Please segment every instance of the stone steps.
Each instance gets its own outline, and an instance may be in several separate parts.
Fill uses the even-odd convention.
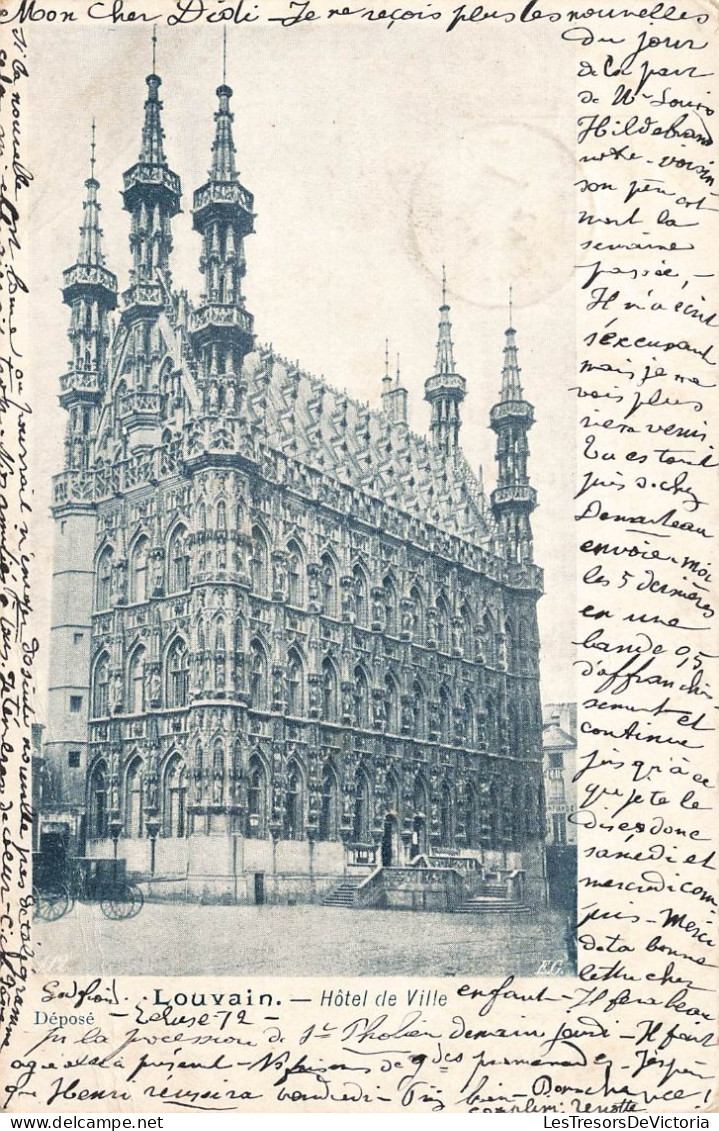
[[[322,897],[322,906],[356,907],[356,900],[357,890],[361,882],[361,878],[343,880]]]
[[[503,896],[476,895],[458,906],[455,913],[462,914],[481,914],[485,913],[494,914],[501,913],[530,914],[530,909],[517,901]]]

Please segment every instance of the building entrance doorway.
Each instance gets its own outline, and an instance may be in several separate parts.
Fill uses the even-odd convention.
[[[423,813],[419,813],[414,816],[413,826],[411,851],[412,859],[426,852],[427,847],[426,828],[426,820]]]
[[[382,843],[381,848],[381,862],[383,867],[396,866],[399,862],[399,845],[398,824],[396,816],[392,814],[387,814],[385,818]]]

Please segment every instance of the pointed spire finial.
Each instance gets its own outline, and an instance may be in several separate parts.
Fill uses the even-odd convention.
[[[94,116],[91,125],[91,148],[90,171],[90,178],[94,180],[95,178],[95,171],[96,155],[95,157],[96,142],[95,138],[96,132],[96,124]]]
[[[521,384],[521,372],[518,362],[518,355],[516,339],[516,331],[511,323],[505,333],[504,362],[502,372],[501,402],[522,400],[523,396]]]
[[[513,326],[513,288],[511,283],[509,286],[509,327],[512,328]]]
[[[156,72],[156,57],[157,35],[157,30],[154,26],[152,37],[152,73],[155,74]]]
[[[447,289],[446,270],[443,263],[442,270],[442,300],[440,308],[439,334],[437,344],[436,374],[450,374],[455,372],[455,365],[453,355],[453,344],[451,336],[451,326],[449,316],[449,306],[447,302]]]
[[[223,64],[222,81],[223,85],[226,85],[226,72],[227,50],[227,31],[226,26],[223,29]]]
[[[400,354],[398,350],[396,357],[396,383],[399,387],[400,381]]]

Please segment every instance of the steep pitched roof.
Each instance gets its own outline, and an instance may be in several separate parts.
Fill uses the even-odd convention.
[[[446,454],[402,423],[392,423],[385,412],[373,409],[268,350],[263,348],[245,358],[245,373],[248,383],[247,406],[270,445],[346,484],[382,498],[388,504],[482,546],[490,539],[490,518],[483,490],[462,451]]]

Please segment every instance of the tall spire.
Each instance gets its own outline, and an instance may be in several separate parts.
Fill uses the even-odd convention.
[[[246,271],[244,240],[254,229],[253,195],[241,185],[236,167],[230,101],[233,91],[226,82],[226,35],[223,35],[222,82],[216,91],[219,103],[214,115],[215,133],[211,151],[211,164],[207,182],[193,193],[193,228],[202,235],[201,269],[205,283],[200,305],[194,313],[192,327],[195,346],[200,356],[205,399],[208,406],[222,403],[223,396],[237,407],[239,400],[233,391],[242,371],[243,358],[254,346],[253,318],[245,306],[241,283]]]
[[[67,467],[76,468],[88,466],[94,424],[106,382],[106,365],[109,330],[108,314],[117,304],[117,278],[107,269],[102,248],[102,232],[99,220],[100,207],[97,196],[99,183],[95,176],[95,124],[93,120],[91,131],[90,176],[84,181],[86,189],[78,255],[75,264],[63,272],[63,298],[72,313],[68,335],[73,348],[69,370],[61,379],[60,403],[68,412],[65,446]]]
[[[445,265],[442,269],[442,296],[434,375],[425,382],[425,398],[431,405],[431,422],[430,426],[433,442],[447,453],[458,447],[458,436],[461,425],[460,406],[466,394],[466,380],[456,370],[453,352],[453,343],[451,334],[450,307],[447,301],[447,283]]]
[[[389,340],[385,339],[385,371],[382,383],[382,405],[383,411],[391,422],[396,425],[406,426],[408,418],[407,413],[407,403],[408,397],[407,390],[401,385],[400,360],[400,353],[396,353],[396,369],[394,378],[390,373],[389,354]]]
[[[162,103],[159,98],[159,90],[162,80],[155,72],[156,60],[157,34],[154,29],[152,40],[152,72],[146,78],[148,93],[145,101],[140,153],[137,163],[124,174],[124,206],[133,216],[130,240],[133,256],[132,285],[125,298],[129,304],[140,302],[144,305],[158,306],[162,304],[162,297],[157,279],[158,269],[167,273],[172,245],[170,219],[180,211],[181,190],[180,179],[168,166],[164,150],[164,134],[161,121]],[[137,291],[137,286],[145,286],[145,291]],[[155,287],[154,292],[147,291],[147,286]]]
[[[236,181],[238,176],[235,161],[235,149],[232,132],[232,123],[235,117],[230,110],[229,101],[233,93],[232,89],[223,82],[216,91],[219,101],[219,107],[214,116],[216,127],[215,137],[212,147],[212,163],[209,175],[211,181],[223,183]]]
[[[97,193],[100,186],[95,176],[95,165],[96,161],[95,152],[96,145],[95,138],[95,122],[93,118],[91,130],[91,146],[90,175],[84,183],[87,191],[83,209],[83,221],[80,231],[80,244],[77,263],[86,266],[103,266],[104,260],[101,241],[102,233],[99,221],[100,206],[98,200]]]
[[[528,461],[529,451],[527,434],[534,421],[533,408],[523,397],[517,354],[516,332],[511,324],[505,332],[504,357],[500,400],[491,410],[490,423],[497,436],[496,456],[498,467],[497,485],[491,495],[492,509],[499,528],[502,554],[508,560],[519,564],[533,561],[532,534],[530,516],[536,505],[536,493],[530,484],[528,473]],[[511,292],[510,288],[510,319],[511,323]]]
[[[518,364],[518,355],[515,330],[510,324],[505,333],[504,360],[502,372],[501,402],[522,400],[522,390],[520,378],[521,371]]]
[[[447,283],[445,266],[442,265],[442,302],[440,308],[439,332],[437,346],[437,352],[435,369],[437,374],[453,374],[455,370],[455,364],[453,356],[453,343],[451,335],[451,324],[449,316],[450,307],[447,302]]]
[[[382,385],[383,395],[391,389],[392,385],[392,377],[390,373],[389,362],[389,340],[387,337],[385,340],[384,367],[384,374],[382,380]]]
[[[162,103],[159,99],[159,88],[162,81],[154,72],[146,77],[148,93],[144,106],[145,113],[142,134],[142,142],[139,160],[142,164],[166,166],[166,160],[163,147],[164,133],[161,122],[161,115]]]

